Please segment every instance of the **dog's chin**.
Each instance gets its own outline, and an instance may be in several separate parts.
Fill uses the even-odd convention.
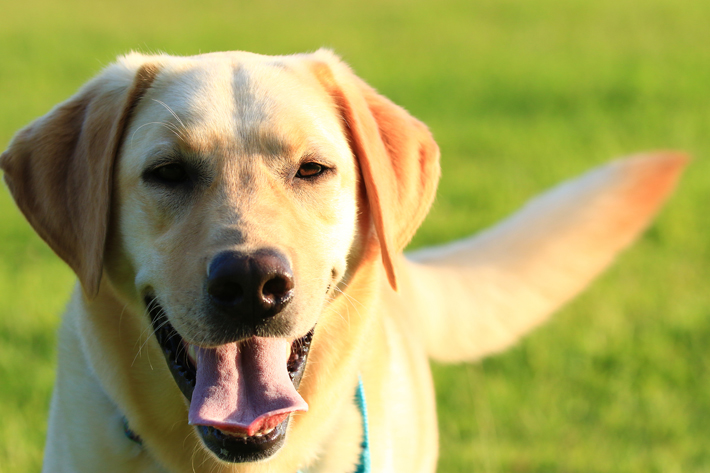
[[[219,459],[226,462],[253,462],[269,458],[279,450],[284,443],[290,416],[287,416],[281,423],[250,436],[242,432],[231,432],[210,426],[197,425],[196,429],[205,445]],[[190,354],[190,346],[178,333],[169,322],[162,307],[154,296],[146,296],[145,301],[157,340],[162,350],[171,373],[177,385],[189,403],[191,401],[197,378],[197,371],[194,359]],[[295,388],[299,386],[305,367],[314,329],[311,329],[304,337],[294,340],[291,345],[291,352],[287,362],[288,374]]]

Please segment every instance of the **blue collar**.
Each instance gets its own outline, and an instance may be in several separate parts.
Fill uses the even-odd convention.
[[[122,422],[125,436],[130,440],[142,446],[142,441],[141,437],[137,435],[134,431],[130,429],[127,418],[124,415],[122,418]]]
[[[371,473],[371,464],[369,438],[369,431],[366,402],[364,389],[361,377],[358,377],[358,384],[355,395],[355,399],[362,418],[363,438],[361,445],[361,451],[357,467],[353,473]],[[126,437],[142,446],[142,439],[131,430],[128,425],[127,419],[123,416],[123,426]]]
[[[361,376],[358,376],[358,383],[355,395],[355,400],[361,415],[362,420],[363,438],[361,444],[361,451],[358,464],[353,473],[371,473],[371,459],[370,454],[369,431],[366,402],[364,389]]]
[[[363,438],[361,445],[361,450],[359,463],[354,473],[371,473],[371,464],[369,438],[369,431],[366,401],[362,379],[359,375],[358,380],[358,384],[355,396],[356,401],[362,418]]]

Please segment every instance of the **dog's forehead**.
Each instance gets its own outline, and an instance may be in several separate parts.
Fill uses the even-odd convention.
[[[341,122],[333,102],[302,60],[233,53],[199,56],[166,63],[158,76],[140,114],[144,123],[161,123],[169,126],[163,127],[162,133],[172,133],[182,141],[181,145],[206,153],[212,153],[218,148],[244,154],[278,155],[302,153],[314,148],[333,146],[340,148],[346,145]]]

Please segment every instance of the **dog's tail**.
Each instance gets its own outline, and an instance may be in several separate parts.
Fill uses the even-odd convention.
[[[446,362],[469,361],[506,348],[527,332],[541,323],[555,310],[578,293],[614,259],[615,255],[632,242],[646,226],[673,189],[688,159],[680,153],[661,152],[619,160],[564,183],[529,202],[523,209],[498,225],[471,238],[443,246],[415,251],[399,261],[400,297],[407,302],[407,317],[424,342],[431,357]]]

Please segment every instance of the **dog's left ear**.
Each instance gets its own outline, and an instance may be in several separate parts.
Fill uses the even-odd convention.
[[[107,68],[72,97],[26,127],[16,135],[5,152],[0,157],[0,167],[4,172],[5,180],[18,206],[34,229],[48,244],[76,273],[87,295],[94,296],[98,293],[103,267],[103,255],[108,226],[114,162],[121,144],[125,127],[135,106],[152,82],[157,72],[157,66],[143,63],[140,55],[133,54]]]
[[[427,127],[404,110],[380,94],[353,73],[350,68],[329,50],[320,50],[310,56],[313,60],[311,69],[339,107],[354,155],[358,161],[365,186],[369,206],[381,250],[382,259],[391,287],[397,288],[393,259],[396,253],[402,251],[424,219],[434,199],[440,174],[439,149]]]

